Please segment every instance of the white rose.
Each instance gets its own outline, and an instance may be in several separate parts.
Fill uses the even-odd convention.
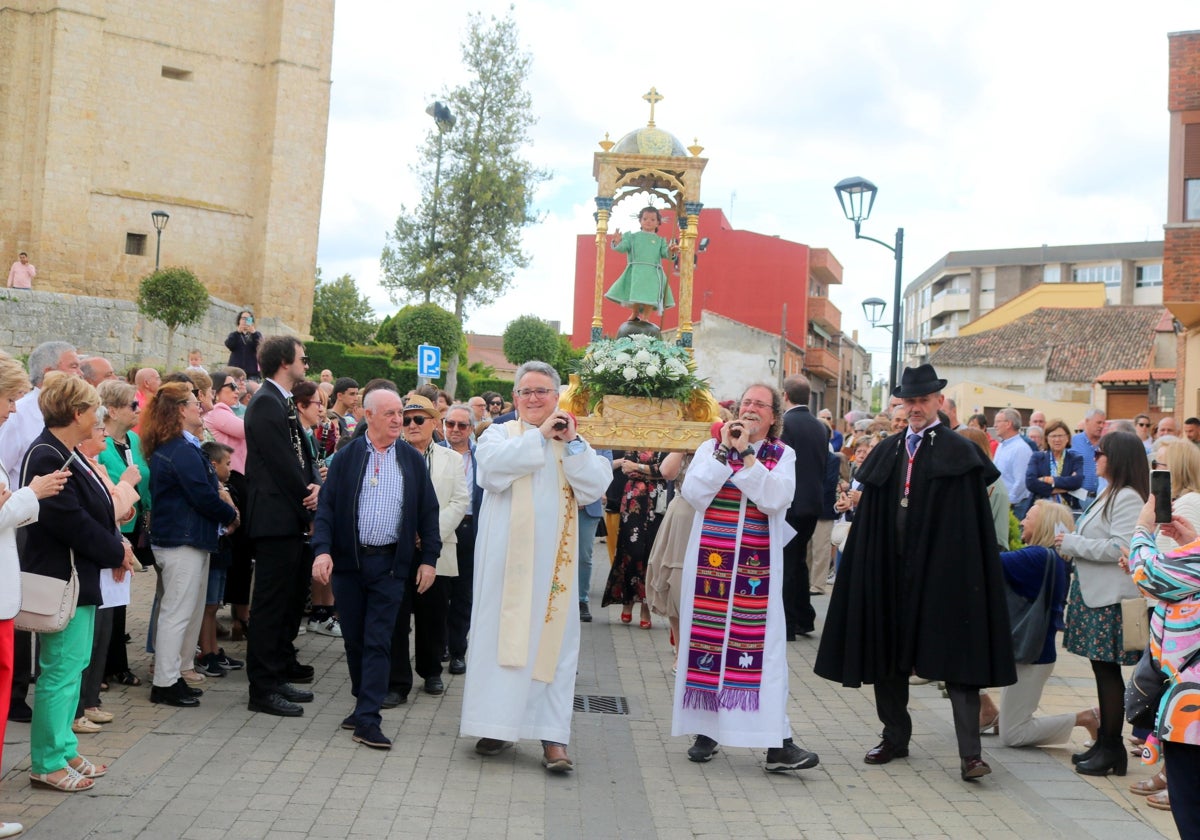
[[[598,374],[604,372],[605,366],[601,364],[597,364],[593,369],[593,372]]]
[[[646,365],[645,371],[646,375],[652,377],[656,376],[659,373],[660,369],[657,365],[653,364]]]
[[[642,349],[637,352],[634,357],[634,360],[638,362],[645,363],[652,361],[654,357],[646,350]]]
[[[637,378],[638,374],[637,370],[634,367],[630,366],[624,368],[623,373],[624,378],[628,381],[631,381]]]

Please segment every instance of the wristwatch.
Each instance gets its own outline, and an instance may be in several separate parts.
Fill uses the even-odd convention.
[[[747,448],[739,453],[743,459],[744,459],[755,454],[755,450],[752,446],[748,446]]]

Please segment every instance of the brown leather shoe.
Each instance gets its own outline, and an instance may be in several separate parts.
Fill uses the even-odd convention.
[[[909,750],[907,746],[898,746],[884,739],[878,745],[867,752],[864,758],[865,763],[877,765],[887,764],[896,758],[903,758],[909,756]]]
[[[979,756],[972,756],[961,759],[961,778],[965,781],[975,780],[991,773],[991,767]]]

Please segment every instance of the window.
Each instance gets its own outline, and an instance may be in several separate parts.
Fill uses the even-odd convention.
[[[1185,208],[1184,219],[1188,221],[1196,221],[1200,220],[1200,178],[1185,180]]]
[[[1061,282],[1061,273],[1059,265],[1046,265],[1043,270],[1043,282],[1048,283],[1057,283]]]
[[[161,74],[164,78],[181,81],[191,81],[193,72],[186,70],[163,65],[161,69]]]
[[[1162,286],[1162,264],[1152,264],[1150,265],[1140,265],[1136,267],[1136,277],[1135,284],[1138,288]]]
[[[1096,283],[1101,282],[1110,287],[1121,286],[1121,265],[1117,264],[1087,266],[1073,270],[1073,282],[1080,283]]]
[[[125,255],[144,256],[146,252],[147,234],[127,233],[126,237],[125,250]]]

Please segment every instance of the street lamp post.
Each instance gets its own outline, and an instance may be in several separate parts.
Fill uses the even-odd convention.
[[[869,236],[862,235],[860,231],[861,223],[869,217],[878,188],[870,181],[860,177],[850,177],[842,180],[834,187],[845,216],[854,223],[856,239],[863,239],[874,242],[893,252],[895,264],[891,350],[889,376],[889,394],[895,389],[899,375],[899,345],[901,334],[901,294],[904,229],[899,227],[896,232],[894,246]],[[879,298],[871,298],[863,302],[864,313],[873,327],[877,326],[886,307],[886,302]]]
[[[449,107],[438,100],[426,108],[426,113],[434,119],[438,130],[435,171],[435,177],[431,225],[429,239],[429,251],[431,262],[435,257],[436,227],[437,223],[440,192],[440,174],[443,146],[443,134],[454,127],[456,119]],[[427,287],[425,294],[427,304],[431,299],[431,290]]]
[[[167,212],[160,210],[156,210],[151,213],[152,221],[157,234],[155,271],[159,271],[161,248],[161,236],[170,218]]]

